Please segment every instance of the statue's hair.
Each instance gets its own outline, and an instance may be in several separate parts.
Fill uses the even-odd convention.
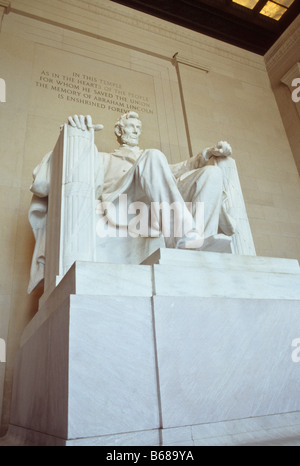
[[[140,122],[139,116],[136,112],[132,111],[128,111],[127,113],[123,114],[115,124],[115,133],[118,138],[118,133],[117,131],[120,127],[124,127],[124,120],[126,120],[131,118],[138,119]]]

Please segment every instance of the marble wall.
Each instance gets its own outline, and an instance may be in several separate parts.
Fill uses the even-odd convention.
[[[294,159],[271,86],[263,57],[251,53],[105,0],[12,0],[10,13],[3,18],[0,40],[0,77],[6,81],[6,103],[0,103],[1,121],[0,131],[1,145],[0,197],[1,209],[0,237],[1,245],[0,274],[0,338],[7,340],[7,363],[0,366],[0,402],[3,394],[2,427],[6,427],[9,417],[13,360],[23,329],[36,312],[41,290],[36,290],[31,296],[26,295],[34,239],[27,218],[27,211],[31,196],[29,190],[33,169],[45,153],[53,148],[58,136],[60,126],[69,114],[79,113],[91,114],[96,123],[104,123],[105,129],[95,137],[98,148],[105,151],[115,148],[115,139],[112,129],[113,123],[126,106],[136,109],[140,114],[144,123],[142,145],[156,147],[164,151],[171,162],[180,161],[221,139],[231,142],[238,169],[256,249],[258,255],[300,259],[299,178]]]

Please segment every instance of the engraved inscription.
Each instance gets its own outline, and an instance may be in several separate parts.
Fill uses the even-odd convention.
[[[59,100],[87,105],[109,111],[123,113],[132,110],[141,113],[153,114],[154,110],[147,96],[141,95],[125,89],[123,83],[116,82],[112,80],[102,79],[95,76],[86,75],[82,73],[73,72],[68,75],[54,72],[45,69],[40,72],[39,78],[35,82],[36,87],[44,89],[52,93]]]

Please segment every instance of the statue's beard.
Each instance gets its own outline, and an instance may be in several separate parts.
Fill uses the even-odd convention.
[[[139,142],[139,136],[135,137],[127,135],[122,135],[121,139],[121,143],[124,145],[134,146],[138,146]]]

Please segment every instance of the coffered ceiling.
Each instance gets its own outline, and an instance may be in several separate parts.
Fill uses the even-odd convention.
[[[261,55],[264,55],[300,12],[300,0],[174,0],[111,0],[113,1],[182,26],[213,37]]]

